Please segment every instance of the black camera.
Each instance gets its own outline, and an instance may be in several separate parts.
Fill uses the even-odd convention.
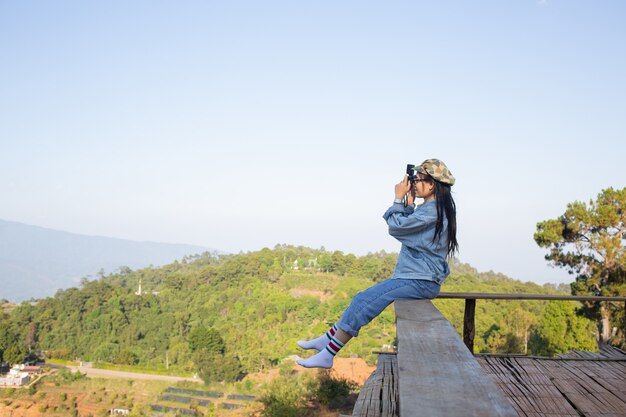
[[[411,183],[413,184],[416,178],[416,174],[415,165],[411,164],[407,164],[406,173],[408,176]]]

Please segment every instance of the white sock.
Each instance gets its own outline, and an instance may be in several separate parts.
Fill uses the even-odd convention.
[[[306,368],[331,368],[333,365],[334,356],[325,349],[306,359],[300,359],[296,361],[296,363]]]
[[[331,339],[325,348],[316,354],[307,359],[302,359],[295,361],[300,365],[307,368],[331,368],[333,364],[334,358],[335,356],[344,345],[344,344],[334,337],[331,337]]]
[[[327,346],[331,339],[335,334],[337,330],[336,326],[334,324],[327,333],[315,339],[310,340],[306,341],[302,340],[297,342],[298,346],[304,349],[315,349],[321,351]]]

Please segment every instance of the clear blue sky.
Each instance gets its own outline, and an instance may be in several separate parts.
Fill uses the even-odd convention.
[[[400,245],[389,236],[381,216],[393,198],[393,185],[401,179],[405,165],[434,157],[444,160],[458,179],[454,189],[458,208],[460,259],[482,270],[494,270],[525,281],[567,282],[572,279],[563,271],[548,267],[533,239],[536,222],[561,215],[569,201],[593,199],[604,187],[626,187],[626,3],[619,1],[320,1],[316,2],[228,1],[108,1],[104,2],[0,0],[0,218],[72,232],[144,240],[199,244],[233,253],[286,243],[362,254],[383,249],[396,252]]]

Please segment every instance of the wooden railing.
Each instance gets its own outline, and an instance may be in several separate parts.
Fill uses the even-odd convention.
[[[557,295],[535,294],[514,294],[492,293],[479,293],[441,292],[437,298],[446,299],[465,299],[465,305],[463,331],[463,341],[472,354],[474,350],[475,322],[475,308],[477,299],[490,300],[548,300],[571,301],[602,302],[625,302],[624,314],[626,315],[626,297],[587,296],[569,296]],[[626,327],[624,331],[626,335]],[[626,323],[626,316],[624,322]]]

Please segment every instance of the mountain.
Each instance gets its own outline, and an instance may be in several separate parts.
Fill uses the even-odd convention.
[[[86,282],[80,287],[56,292],[54,296],[18,306],[0,304],[0,361],[19,362],[30,351],[44,350],[48,358],[134,365],[162,371],[190,372],[195,369],[225,373],[240,368],[247,373],[259,372],[289,362],[288,358],[304,354],[295,341],[320,336],[340,317],[354,295],[391,274],[398,254],[381,252],[360,256],[296,246],[278,245],[255,252],[225,255],[206,253],[163,266],[121,271]],[[592,350],[596,347],[594,322],[575,314],[578,303],[517,300],[482,300],[476,304],[475,351],[479,352],[551,355],[572,349]],[[455,261],[442,289],[448,292],[482,292],[552,294],[556,291],[549,286],[521,282],[493,272],[479,272],[470,266]],[[391,305],[342,350],[342,357],[358,357],[373,365],[376,360],[376,352],[395,345],[395,313]],[[439,299],[433,303],[459,332],[463,329],[464,305],[463,300]],[[142,294],[136,291],[141,280]]]
[[[214,250],[199,246],[150,242],[143,242],[96,236],[87,236],[9,221],[0,220],[0,298],[15,301],[51,296],[59,289],[77,286],[81,278],[88,276],[95,277],[99,271],[113,272],[123,265],[132,269],[166,264],[186,256]]]

